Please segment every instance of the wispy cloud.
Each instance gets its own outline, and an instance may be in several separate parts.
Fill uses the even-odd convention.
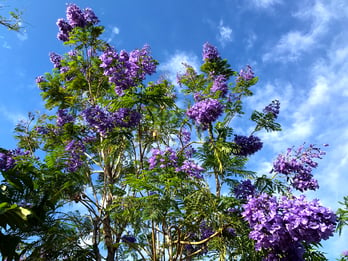
[[[220,43],[223,46],[221,47],[225,47],[227,43],[232,42],[232,28],[228,27],[230,26],[225,26],[222,20],[221,20],[218,26],[218,34],[217,38]]]
[[[281,0],[252,0],[251,2],[254,7],[261,8],[268,8],[274,6],[276,4],[282,3],[281,2]]]
[[[108,43],[112,42],[116,36],[120,34],[120,30],[119,27],[115,26],[112,26],[110,29],[111,32],[110,35],[107,40]]]
[[[271,47],[269,52],[265,53],[263,57],[263,61],[271,61],[290,62],[298,60],[304,53],[316,47],[318,42],[327,31],[330,23],[335,16],[335,10],[332,9],[332,6],[326,6],[321,1],[317,1],[311,5],[304,3],[297,12],[293,14],[293,17],[299,19],[304,20],[303,24],[308,27],[302,30],[292,30],[281,36],[278,42],[275,46]]]
[[[26,115],[22,114],[24,113],[11,111],[9,109],[2,105],[0,107],[0,115],[4,116],[2,118],[7,120],[11,122],[11,123],[15,125],[16,124],[21,120],[23,120],[27,119]]]

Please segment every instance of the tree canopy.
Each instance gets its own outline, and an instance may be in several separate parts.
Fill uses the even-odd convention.
[[[246,165],[251,156],[262,149],[264,142],[257,136],[260,131],[282,131],[277,121],[280,110],[280,100],[266,101],[264,109],[245,115],[242,101],[253,94],[252,90],[258,79],[249,65],[240,70],[232,69],[227,60],[222,57],[216,47],[208,43],[203,44],[202,64],[199,70],[185,63],[186,71],[178,76],[177,84],[162,76],[154,80],[159,62],[152,57],[150,46],[146,45],[132,51],[118,50],[102,39],[103,27],[91,8],[82,9],[74,4],[68,4],[66,18],[57,20],[58,32],[57,38],[70,50],[65,54],[49,53],[53,69],[36,79],[49,114],[29,114],[28,120],[20,122],[15,129],[19,148],[0,150],[0,169],[2,176],[0,199],[0,251],[4,260],[273,260],[327,260],[319,248],[320,242],[332,236],[338,224],[341,228],[347,221],[347,212],[343,207],[337,215],[317,201],[307,199],[303,192],[319,188],[313,172],[325,153],[319,146],[308,144],[290,148],[275,159],[271,173],[256,173],[248,169]],[[253,123],[253,130],[240,133],[240,127],[234,125],[237,116]]]

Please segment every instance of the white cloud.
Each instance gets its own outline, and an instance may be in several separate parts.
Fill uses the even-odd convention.
[[[27,118],[27,116],[19,112],[17,112],[9,111],[6,107],[2,106],[0,106],[0,114],[3,115],[3,118],[8,120],[8,121],[12,122],[12,124],[16,125],[19,121],[28,119]]]
[[[251,2],[253,6],[257,7],[258,8],[268,8],[274,6],[276,4],[282,3],[281,2],[281,0],[252,0]]]
[[[231,28],[227,26],[224,25],[222,20],[221,20],[219,25],[218,28],[219,33],[217,38],[220,43],[223,47],[226,46],[227,43],[232,42],[232,32],[233,32]]]
[[[110,35],[107,40],[108,43],[112,42],[116,36],[120,34],[120,30],[119,27],[115,26],[112,26],[110,29],[111,32]]]
[[[263,61],[274,61],[289,62],[298,60],[304,53],[311,50],[317,46],[320,39],[328,30],[330,23],[333,19],[337,10],[333,10],[333,6],[325,5],[320,1],[318,0],[313,4],[308,6],[308,4],[304,2],[293,16],[295,18],[304,20],[302,25],[308,28],[301,30],[292,30],[281,36],[279,40],[263,57]]]
[[[166,62],[162,63],[159,67],[159,71],[162,71],[165,75],[165,77],[169,79],[174,85],[177,81],[177,75],[185,72],[185,68],[184,64],[186,64],[190,65],[197,71],[199,67],[199,64],[197,56],[181,51],[177,51],[174,55],[169,58]]]
[[[115,27],[112,28],[112,33],[116,35],[118,35],[120,33],[120,29],[119,28],[115,26]]]

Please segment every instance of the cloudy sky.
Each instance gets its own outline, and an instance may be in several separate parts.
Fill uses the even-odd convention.
[[[249,109],[261,109],[273,99],[279,99],[281,103],[281,113],[279,120],[283,127],[283,132],[271,134],[264,133],[260,134],[264,142],[263,153],[253,158],[252,167],[262,173],[267,173],[277,153],[285,151],[288,146],[314,143],[318,145],[328,143],[327,154],[320,164],[315,175],[319,179],[320,190],[307,196],[320,198],[324,205],[337,209],[338,203],[348,192],[348,33],[348,2],[344,0],[250,0],[246,1],[232,0],[121,0],[115,1],[97,0],[75,1],[81,8],[92,7],[106,28],[104,38],[119,50],[123,49],[130,50],[149,44],[155,57],[160,63],[158,74],[163,74],[174,80],[178,70],[182,70],[182,61],[199,68],[202,45],[207,41],[218,47],[222,56],[228,59],[233,68],[238,71],[247,64],[251,64],[260,81],[253,89],[255,95],[245,102]],[[4,27],[0,27],[0,86],[2,93],[0,97],[0,147],[12,148],[16,145],[12,136],[15,123],[30,111],[42,111],[43,105],[34,78],[52,69],[47,54],[52,51],[63,54],[66,50],[56,38],[57,28],[55,23],[58,18],[65,18],[66,0],[44,1],[15,0],[3,2],[6,6],[0,10],[2,15],[14,8],[24,11],[23,29],[21,33],[8,32]],[[344,250],[348,250],[348,227],[341,236],[333,238],[324,243],[324,250],[333,261]]]

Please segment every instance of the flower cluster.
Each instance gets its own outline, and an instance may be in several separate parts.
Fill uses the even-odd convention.
[[[238,151],[236,154],[236,155],[241,156],[246,156],[251,155],[258,151],[262,148],[263,144],[261,140],[257,137],[252,135],[250,136],[235,135],[234,141],[238,147]]]
[[[56,120],[58,128],[59,127],[61,127],[68,123],[74,122],[75,119],[74,118],[72,115],[68,114],[67,110],[63,109],[59,109],[57,113],[57,120]]]
[[[51,63],[52,62],[54,66],[54,68],[60,69],[61,67],[61,63],[62,57],[59,55],[53,52],[52,51],[49,55]]]
[[[132,128],[138,125],[141,119],[141,114],[136,111],[133,110],[128,108],[121,108],[116,111],[117,112],[112,113],[112,117],[114,121],[115,127],[119,127]]]
[[[262,194],[256,197],[249,197],[247,204],[244,205],[244,210],[242,214],[243,218],[248,222],[251,228],[250,237],[255,240],[255,249],[259,251],[263,249],[270,251],[271,254],[285,256],[292,252],[295,248],[299,249],[299,244],[306,243],[318,243],[322,240],[328,239],[334,232],[337,220],[336,215],[330,210],[320,205],[319,200],[307,201],[303,195],[297,198],[295,197],[290,198],[283,196],[279,200],[266,194]]]
[[[69,172],[74,172],[78,170],[83,164],[83,156],[85,151],[85,147],[83,143],[81,141],[77,140],[72,140],[66,145],[65,150],[65,151],[69,152],[70,156],[67,161],[67,168]]]
[[[123,242],[128,243],[136,243],[136,238],[134,236],[128,235],[123,235],[121,238]]]
[[[216,47],[208,43],[205,43],[203,46],[203,61],[208,61],[216,59],[220,57],[219,53]]]
[[[201,174],[204,170],[205,169],[195,163],[191,160],[185,160],[181,166],[177,168],[176,167],[176,172],[183,172],[192,177],[202,179],[200,178],[204,178],[203,177]]]
[[[15,166],[15,161],[11,154],[12,153],[4,153],[0,152],[0,171],[7,171]]]
[[[89,126],[94,129],[102,135],[104,136],[108,134],[111,130],[117,127],[122,127],[131,128],[139,124],[141,117],[140,113],[137,112],[128,108],[121,108],[116,111],[112,113],[98,106],[91,106],[83,111],[84,118]]]
[[[233,192],[236,198],[246,200],[248,196],[253,196],[255,193],[255,187],[251,182],[249,179],[247,179],[238,184],[234,189]]]
[[[149,169],[152,169],[156,167],[164,168],[167,167],[176,167],[178,158],[176,153],[175,150],[168,146],[165,150],[155,149],[152,150],[152,155],[148,160],[149,165]]]
[[[321,156],[326,154],[321,149],[316,147],[313,145],[309,145],[309,147],[305,149],[304,146],[300,146],[296,151],[292,148],[288,148],[287,153],[278,155],[277,160],[273,163],[273,167],[272,171],[279,173],[284,174],[288,176],[292,174],[293,175],[291,184],[295,188],[301,191],[310,190],[316,190],[319,186],[317,180],[313,178],[313,174],[312,173],[313,169],[317,167],[318,163],[313,160],[316,159],[321,159]]]
[[[157,63],[150,55],[150,49],[148,45],[145,45],[142,49],[138,50],[134,50],[128,54],[127,52],[123,50],[118,53],[113,49],[109,49],[105,51],[101,54],[99,58],[102,62],[100,67],[104,69],[104,75],[108,76],[110,82],[115,84],[115,91],[118,95],[122,96],[124,94],[124,90],[126,90],[144,80],[146,75],[150,75],[156,72],[156,67]]]
[[[210,98],[208,98],[200,101],[194,104],[191,108],[187,110],[186,114],[187,114],[189,118],[193,119],[196,123],[198,125],[204,130],[208,129],[209,125],[213,122],[222,114],[223,110],[223,106],[218,100]]]
[[[180,133],[180,139],[184,145],[188,144],[190,142],[191,138],[191,132],[188,130],[184,128],[183,128]]]
[[[215,77],[213,84],[211,88],[211,90],[213,93],[220,92],[220,97],[225,97],[228,91],[228,89],[227,80],[225,76],[221,75]]]
[[[263,109],[263,111],[265,114],[269,114],[273,115],[274,118],[277,118],[279,113],[280,108],[280,104],[279,100],[273,100],[272,102]]]
[[[84,27],[88,25],[93,25],[98,24],[99,20],[95,14],[92,9],[88,8],[81,10],[77,5],[73,4],[69,4],[67,7],[66,13],[67,21],[63,19],[58,19],[57,23],[56,23],[59,29],[59,31],[57,37],[60,40],[65,42],[69,40],[69,34],[72,30],[73,28],[78,27]]]
[[[36,83],[38,84],[43,82],[47,82],[46,81],[45,77],[41,75],[41,76],[36,77]]]
[[[25,152],[20,149],[13,149],[15,150],[11,150],[4,152],[0,152],[0,171],[8,171],[8,170],[13,168],[16,164],[16,157],[19,156],[28,155],[29,153],[29,151],[25,151]]]
[[[248,66],[244,69],[241,69],[239,75],[237,79],[237,81],[241,80],[248,81],[254,78],[254,73],[251,66],[250,65],[246,65]]]

